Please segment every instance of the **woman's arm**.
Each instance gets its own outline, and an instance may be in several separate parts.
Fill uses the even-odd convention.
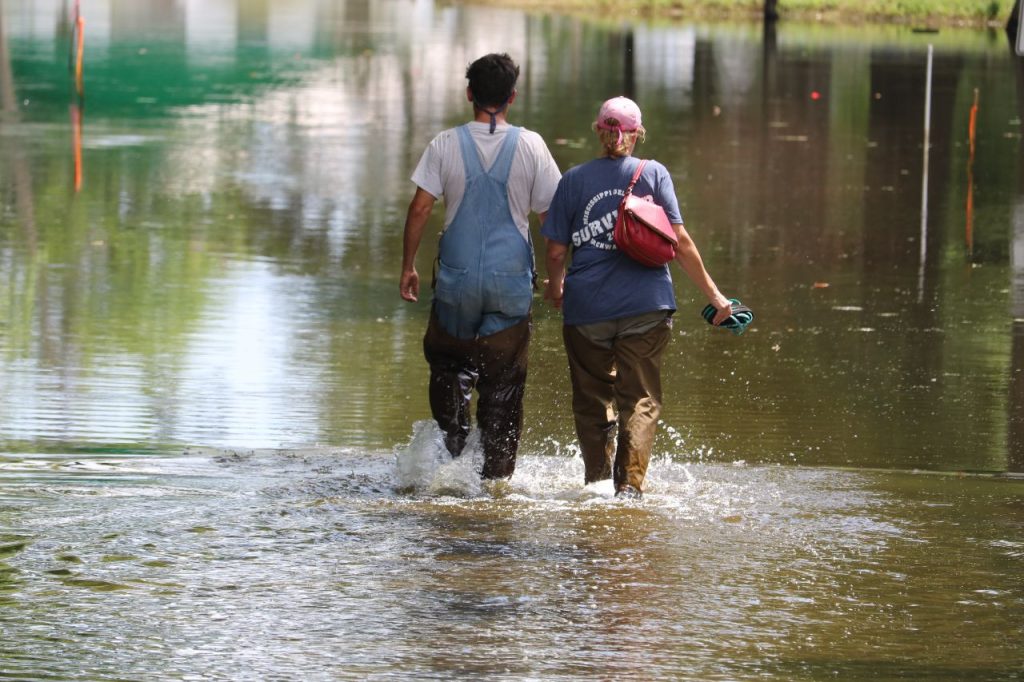
[[[544,298],[550,301],[553,307],[561,310],[564,290],[565,267],[568,245],[546,238],[546,268],[548,277]]]
[[[683,224],[673,224],[678,239],[675,260],[691,280],[718,311],[712,321],[716,326],[728,318],[732,314],[731,301],[722,294],[706,269],[700,254],[696,246]]]

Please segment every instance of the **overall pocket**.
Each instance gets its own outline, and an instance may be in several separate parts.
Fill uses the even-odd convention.
[[[439,268],[437,274],[434,292],[435,299],[442,303],[457,307],[461,301],[463,290],[463,282],[468,272],[466,268],[453,268],[439,261]]]
[[[531,307],[533,295],[533,285],[532,271],[526,270],[494,272],[492,277],[493,287],[493,300],[498,310],[503,314],[509,317],[522,317],[528,314]]]

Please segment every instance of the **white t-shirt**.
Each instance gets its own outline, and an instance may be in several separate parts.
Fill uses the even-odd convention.
[[[510,212],[524,238],[528,238],[529,223],[528,218],[530,212],[547,212],[561,175],[556,164],[541,135],[523,128],[521,132],[509,174],[507,186]],[[438,134],[426,148],[411,178],[416,185],[436,198],[443,197],[445,206],[445,229],[452,222],[460,205],[465,189],[465,173],[457,130],[452,128]],[[488,170],[496,159],[510,125],[498,125],[493,135],[489,133],[490,123],[470,122],[470,131],[484,168]]]

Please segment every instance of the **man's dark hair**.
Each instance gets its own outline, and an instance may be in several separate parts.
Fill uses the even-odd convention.
[[[476,105],[486,107],[500,107],[506,103],[513,94],[520,70],[509,55],[492,53],[479,58],[470,65],[465,73]]]

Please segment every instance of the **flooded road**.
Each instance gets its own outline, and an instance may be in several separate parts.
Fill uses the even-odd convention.
[[[19,679],[839,679],[1018,680],[1024,678],[1024,481],[1024,156],[1021,152],[1024,71],[1001,32],[781,25],[600,22],[411,0],[83,1],[83,96],[75,92],[71,2],[4,0],[0,14],[0,677]],[[687,225],[721,288],[754,308],[758,320],[741,338],[707,328],[695,290],[677,274],[678,311],[665,369],[665,410],[644,501],[622,504],[601,486],[585,488],[568,409],[569,384],[557,313],[537,300],[522,456],[512,481],[482,486],[470,458],[447,462],[430,425],[421,345],[428,305],[401,302],[397,284],[411,170],[434,133],[465,120],[464,66],[489,51],[509,51],[524,68],[511,120],[542,133],[563,170],[598,153],[588,125],[604,98],[629,93],[642,105],[649,135],[639,155],[659,158],[672,172]],[[928,44],[935,52],[927,183],[922,149]],[[426,239],[418,271],[429,272],[433,245]],[[968,135],[974,102],[977,140],[972,157]]]
[[[421,424],[422,439],[395,458],[347,450],[216,453],[190,451],[177,458],[119,457],[6,461],[0,471],[2,512],[10,530],[2,539],[0,631],[7,648],[0,665],[7,676],[22,679],[449,679],[456,676],[507,679],[845,679],[1013,680],[1021,676],[1018,642],[1024,615],[1019,483],[889,473],[655,462],[644,502],[623,504],[600,486],[581,489],[582,464],[550,456],[527,455],[512,481],[482,488],[468,466],[432,463],[429,427]]]

